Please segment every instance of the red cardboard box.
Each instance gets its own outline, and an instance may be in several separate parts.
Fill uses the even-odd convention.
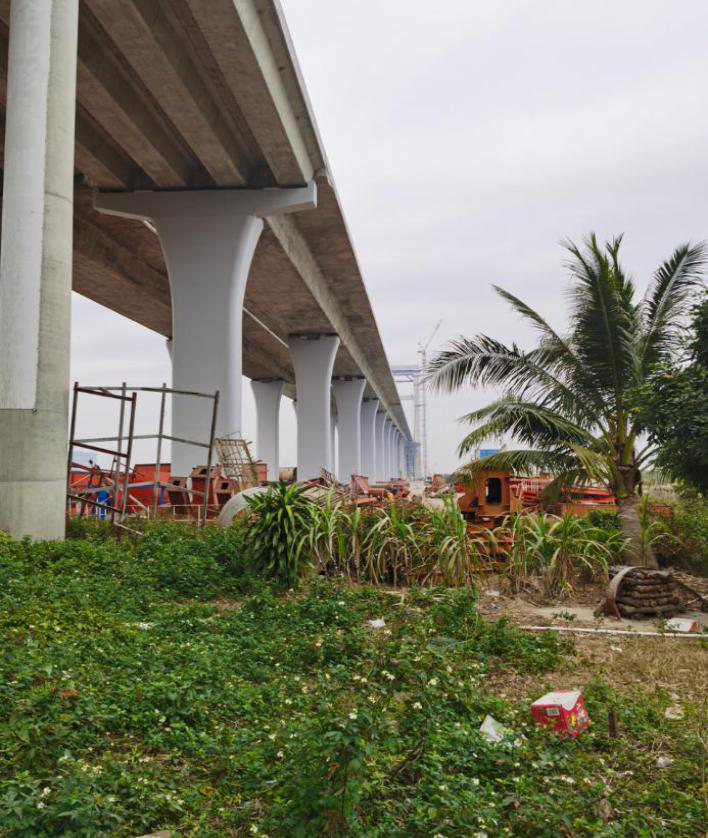
[[[563,690],[548,693],[537,700],[531,706],[532,716],[537,723],[550,726],[564,736],[568,735],[574,738],[589,726],[590,722],[580,690]]]

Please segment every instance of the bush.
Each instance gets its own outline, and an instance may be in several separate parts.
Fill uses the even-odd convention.
[[[312,568],[312,563],[308,547],[311,543],[313,517],[315,506],[304,494],[304,489],[294,484],[289,486],[281,482],[264,493],[246,498],[252,514],[247,517],[244,530],[249,553],[255,570],[266,578],[272,579],[286,586],[293,585]]]
[[[682,500],[676,504],[670,517],[658,519],[656,523],[658,529],[664,536],[654,548],[661,565],[675,566],[695,575],[708,576],[708,501],[697,498],[690,500]]]
[[[598,526],[588,518],[579,518],[569,514],[559,517],[541,512],[534,514],[515,515],[508,520],[502,531],[510,534],[514,540],[511,555],[510,574],[514,588],[518,591],[530,576],[539,576],[542,581],[545,595],[552,598],[570,594],[578,580],[583,578],[605,583],[608,577],[608,568],[614,562],[618,561],[623,542],[619,529],[612,527],[609,520],[603,521],[606,526]]]

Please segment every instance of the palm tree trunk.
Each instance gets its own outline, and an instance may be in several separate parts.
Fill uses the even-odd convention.
[[[642,527],[639,512],[639,499],[636,494],[632,494],[627,497],[617,499],[620,528],[627,543],[623,549],[623,560],[626,565],[658,568],[658,564],[650,544],[643,537]]]

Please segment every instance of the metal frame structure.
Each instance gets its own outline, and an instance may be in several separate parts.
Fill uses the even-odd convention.
[[[421,456],[423,447],[421,439],[421,431],[426,425],[423,415],[425,411],[424,390],[424,385],[422,381],[421,366],[397,366],[391,368],[395,383],[410,383],[413,388],[413,394],[400,396],[401,401],[413,401],[414,420],[413,435],[413,442],[406,442],[406,467],[408,473],[416,478],[425,478],[425,473]]]
[[[428,445],[427,422],[427,389],[423,376],[427,366],[427,350],[442,324],[440,319],[427,340],[418,342],[418,352],[420,356],[420,363],[417,367],[413,365],[392,367],[391,372],[396,383],[411,383],[413,387],[414,417],[414,425],[413,436],[415,447],[407,446],[406,451],[407,464],[412,460],[412,470],[415,477],[426,479],[428,475]],[[411,398],[403,396],[402,400]]]
[[[153,515],[157,515],[160,493],[162,489],[184,489],[175,484],[162,481],[160,477],[162,446],[164,440],[207,449],[207,476],[211,473],[220,392],[204,393],[167,388],[165,384],[160,387],[134,387],[123,384],[119,386],[80,386],[77,381],[74,386],[67,469],[67,499],[110,510],[113,525],[126,530],[124,523],[126,515],[130,489],[153,487]],[[175,437],[164,432],[167,395],[179,395],[212,400],[210,434],[208,442]],[[121,400],[118,435],[81,439],[76,438],[76,423],[80,393]],[[113,456],[112,479],[81,494],[72,494],[71,475],[74,468],[91,472],[91,468],[73,462],[74,448],[80,448]],[[134,440],[157,440],[157,451],[155,467],[155,480],[151,483],[130,483],[130,468]],[[158,433],[135,435],[134,431],[138,392],[160,393],[161,397]],[[113,493],[112,506],[91,500],[85,496],[112,487]],[[200,526],[205,526],[207,520],[209,489],[208,482],[204,492],[192,488],[191,493],[203,496]],[[127,435],[124,440],[125,410],[127,404],[131,404]],[[110,449],[96,444],[117,442],[117,449]],[[122,488],[121,506],[117,501]],[[124,441],[128,444],[123,451]],[[121,470],[121,460],[125,465]]]

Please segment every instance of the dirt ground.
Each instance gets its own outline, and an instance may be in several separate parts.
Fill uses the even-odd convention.
[[[708,654],[701,640],[666,634],[662,636],[641,636],[641,632],[658,632],[661,627],[657,619],[633,620],[595,617],[593,613],[602,597],[601,589],[583,591],[566,601],[550,605],[533,603],[528,596],[504,596],[494,586],[491,578],[480,596],[480,612],[489,620],[505,616],[518,626],[544,626],[571,629],[585,628],[636,632],[638,636],[568,632],[575,642],[575,654],[568,657],[557,671],[541,676],[521,676],[507,672],[489,673],[489,684],[505,697],[532,701],[546,689],[582,689],[583,685],[594,678],[600,677],[613,687],[630,687],[635,684],[665,689],[675,698],[703,700],[708,692]],[[681,617],[692,617],[708,630],[708,612],[684,612]]]

